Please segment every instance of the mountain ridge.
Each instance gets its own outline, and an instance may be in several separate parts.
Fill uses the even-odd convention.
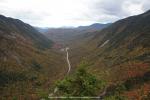
[[[110,25],[111,25],[111,23],[105,24],[96,23],[88,26],[81,26],[74,28],[51,28],[47,29],[47,31],[43,33],[45,36],[50,37],[48,38],[56,42],[64,42],[64,41],[66,42],[72,40],[73,38],[78,36],[79,35],[91,32],[98,31]]]
[[[6,17],[2,15],[0,15],[0,29],[7,32],[8,33],[17,34],[22,36],[27,39],[31,40],[37,47],[42,48],[51,47],[47,45],[53,44],[51,43],[53,42],[45,37],[45,36],[38,32],[38,31],[28,24],[25,23],[20,20],[11,18],[10,17]]]

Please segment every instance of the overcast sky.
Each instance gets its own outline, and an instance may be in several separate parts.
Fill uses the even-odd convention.
[[[128,16],[139,14],[144,12],[150,9],[150,0],[0,0],[0,14],[11,17],[15,18],[20,19],[25,22],[35,26],[44,27],[54,27],[71,26],[88,25],[94,23],[104,23],[113,22],[119,19],[124,18]]]

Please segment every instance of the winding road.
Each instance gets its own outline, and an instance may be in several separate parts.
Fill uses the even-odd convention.
[[[66,59],[68,66],[68,70],[66,75],[68,75],[70,73],[71,67],[70,61],[69,58],[69,52],[68,54],[69,47],[67,47],[65,48],[66,54]],[[56,86],[53,92],[54,93],[49,94],[49,98],[55,94],[58,90],[58,88]]]
[[[69,59],[69,53],[68,52],[69,48],[67,48],[69,47],[65,48],[66,52],[66,58],[68,66],[68,70],[67,74],[69,74],[71,69],[71,65]]]
[[[66,60],[68,65],[68,71],[67,71],[66,75],[68,75],[70,73],[70,70],[71,70],[71,64],[70,64],[70,60],[69,60],[69,53],[68,53],[69,47],[66,47],[65,49],[61,50],[66,52]],[[86,97],[86,98],[94,98],[94,99],[96,98],[96,99],[100,99],[101,100],[102,98],[106,94],[107,86],[102,93],[98,97]],[[48,98],[53,98],[52,96],[58,91],[58,88],[56,86],[54,90],[53,93],[49,94]],[[75,98],[81,98],[81,97],[75,97]],[[41,100],[43,100],[42,98]],[[54,97],[55,98],[55,97]],[[56,98],[57,98],[57,97]],[[84,98],[84,97],[83,98]]]

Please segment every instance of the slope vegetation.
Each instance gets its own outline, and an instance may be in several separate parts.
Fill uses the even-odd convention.
[[[65,73],[66,73],[65,64],[65,60],[62,53],[59,53],[50,49],[52,45],[52,41],[48,39],[40,33],[36,31],[33,27],[17,19],[8,18],[3,16],[0,16],[0,91],[0,99],[10,99],[17,98],[22,100],[23,99],[38,99],[39,96],[47,92],[48,91],[55,79],[62,78]]]
[[[88,68],[90,72],[97,75],[100,79],[103,79],[107,81],[110,86],[114,86],[119,84],[123,84],[127,89],[126,92],[123,92],[122,95],[126,95],[130,98],[135,99],[141,98],[142,96],[147,95],[150,90],[150,85],[148,85],[150,81],[149,77],[150,73],[150,19],[150,11],[148,11],[144,13],[136,16],[132,16],[118,21],[114,23],[100,31],[95,33],[94,31],[93,35],[92,35],[88,33],[83,35],[79,42],[72,42],[77,44],[76,45],[71,47],[73,48],[71,54],[72,62],[75,62],[75,66],[77,64],[74,58],[77,57],[81,60],[86,60],[92,65]],[[143,94],[139,94],[142,93],[139,91],[144,91]]]

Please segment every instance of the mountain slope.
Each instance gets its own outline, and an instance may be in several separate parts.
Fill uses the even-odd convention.
[[[120,20],[114,23],[98,32],[94,32],[92,36],[87,34],[87,37],[83,36],[81,40],[77,42],[77,43],[76,47],[72,46],[71,59],[72,57],[71,62],[75,62],[75,64],[77,64],[74,58],[78,56],[78,60],[87,60],[90,64],[89,71],[94,74],[98,77],[103,79],[107,81],[110,86],[113,84],[114,85],[122,84],[126,88],[128,89],[121,94],[127,96],[130,98],[135,99],[142,98],[139,92],[134,92],[138,90],[141,91],[145,91],[142,95],[147,95],[150,90],[150,84],[149,86],[150,80],[150,48],[150,11],[148,11],[140,15],[134,16],[133,16]],[[134,95],[129,95],[129,93],[132,94],[136,94]],[[110,90],[107,92],[111,92]],[[146,89],[147,86],[147,91]]]
[[[65,66],[65,59],[63,58],[63,54],[48,48],[50,48],[52,44],[52,42],[44,36],[38,32],[31,26],[19,20],[5,17],[4,16],[0,16],[0,90],[1,88],[0,95],[0,99],[10,99],[17,98],[22,100],[25,99],[38,99],[41,95],[41,93],[48,93],[49,91],[49,87],[52,87],[52,83],[57,79],[61,78],[65,75],[66,71]]]
[[[110,59],[111,61],[111,56],[113,56],[113,53],[115,57],[113,58],[112,59],[116,59],[116,61],[112,62],[112,65],[118,64],[122,64],[124,62],[133,61],[131,60],[136,60],[141,62],[146,63],[149,65],[149,58],[150,50],[149,52],[150,46],[149,44],[150,40],[150,24],[149,26],[150,20],[150,11],[140,15],[130,17],[116,22],[109,27],[104,29],[99,33],[97,33],[93,39],[93,41],[97,41],[96,47],[98,52],[99,52],[99,56],[101,55],[110,57],[109,61]],[[116,51],[116,54],[114,54],[115,53]]]
[[[38,32],[38,31],[28,24],[25,23],[17,19],[14,19],[2,16],[1,14],[0,17],[0,29],[3,33],[4,31],[6,35],[6,33],[8,34],[15,35],[15,34],[23,36],[24,38],[25,39],[30,41],[31,40],[37,47],[42,48],[47,48],[51,46],[52,45],[52,41],[51,41],[45,37],[45,36]]]
[[[150,11],[149,11],[145,13],[137,16],[132,16],[128,18],[118,21],[109,27],[101,31],[102,34],[100,35],[98,33],[95,37],[97,38],[102,35],[103,33],[104,35],[103,40],[99,42],[99,43],[103,42],[109,39],[110,41],[111,39],[110,43],[114,46],[114,45],[116,46],[121,45],[121,44],[125,39],[130,37],[134,38],[131,42],[135,43],[135,42],[139,45],[147,46],[149,47],[150,45],[148,44],[150,40],[149,39],[149,34],[150,30],[149,32],[150,26],[149,24],[150,20],[149,18],[150,14],[149,16]],[[100,45],[102,44],[98,44]],[[136,46],[135,44],[134,46]]]

